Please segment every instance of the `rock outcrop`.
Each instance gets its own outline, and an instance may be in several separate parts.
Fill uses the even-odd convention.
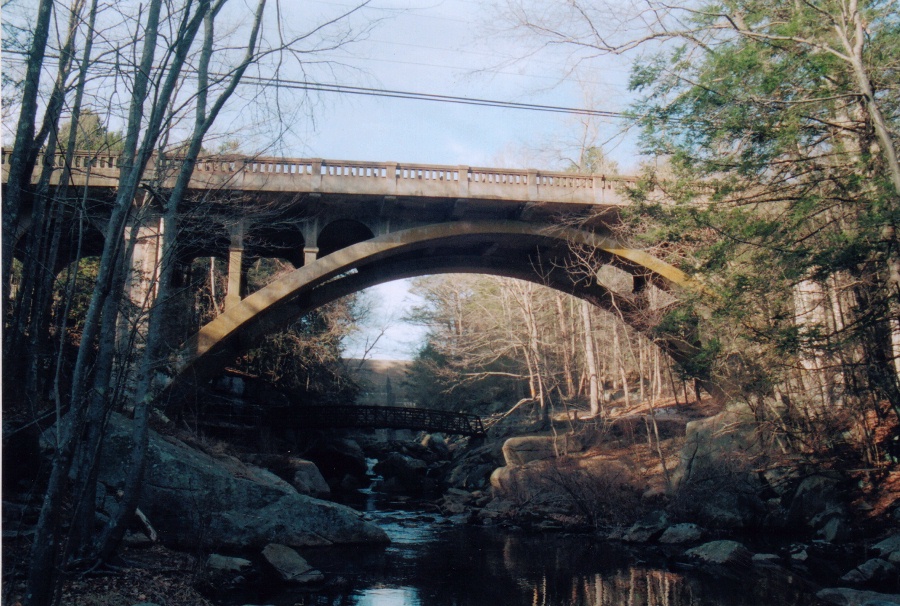
[[[247,465],[233,458],[216,458],[192,448],[180,441],[151,432],[139,506],[156,528],[163,543],[171,547],[222,551],[258,548],[274,541],[293,547],[388,541],[386,534],[378,527],[362,519],[361,514],[347,507],[302,495],[289,484],[268,471]],[[112,415],[99,464],[99,480],[106,491],[105,508],[117,507],[115,496],[124,483],[123,461],[128,461],[132,447],[132,423],[121,415]]]
[[[757,428],[756,419],[752,411],[745,405],[734,404],[719,414],[687,423],[685,441],[681,452],[679,465],[672,479],[678,488],[677,496],[682,515],[711,528],[744,528],[759,525],[766,512],[765,503],[758,497],[763,488],[756,472],[758,462],[765,455]]]
[[[532,461],[551,459],[582,451],[583,443],[578,436],[565,434],[557,436],[520,436],[507,439],[502,448],[503,455],[507,466],[523,465]]]

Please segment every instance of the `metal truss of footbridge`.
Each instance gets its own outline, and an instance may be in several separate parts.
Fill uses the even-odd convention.
[[[399,429],[471,436],[484,435],[484,429],[481,418],[477,415],[430,409],[392,406],[356,405],[324,405],[299,407],[291,410],[290,418],[296,419],[291,423],[299,428],[310,429],[369,428]],[[283,415],[279,415],[279,420],[283,422]]]

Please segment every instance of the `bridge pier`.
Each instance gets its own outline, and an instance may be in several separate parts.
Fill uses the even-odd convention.
[[[305,221],[302,225],[301,230],[304,242],[303,254],[304,252],[304,265],[309,265],[317,260],[320,250],[318,246],[319,224],[318,218]]]
[[[245,281],[245,274],[243,266],[244,246],[244,238],[246,225],[244,220],[240,220],[230,228],[230,240],[228,266],[228,280],[225,301],[225,310],[230,309],[241,302]]]
[[[125,284],[127,305],[120,320],[120,339],[129,339],[129,330],[136,330],[141,335],[146,334],[147,324],[147,314],[155,299],[158,292],[158,280],[161,268],[164,231],[162,216],[156,213],[149,213],[143,209],[138,211],[138,216],[131,225],[125,227],[124,238],[126,248],[133,240],[133,247],[128,263],[128,273]]]

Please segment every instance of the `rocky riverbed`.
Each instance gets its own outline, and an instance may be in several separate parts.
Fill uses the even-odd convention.
[[[518,430],[496,428],[488,441],[449,439],[439,435],[360,434],[353,438],[323,434],[306,445],[301,456],[249,454],[170,435],[152,434],[141,509],[150,526],[136,525],[127,537],[124,554],[144,571],[129,578],[148,580],[146,585],[107,580],[102,589],[84,578],[67,585],[68,596],[122,586],[122,598],[101,603],[153,602],[151,586],[172,588],[159,604],[195,603],[196,588],[219,600],[235,591],[251,593],[258,587],[286,586],[319,595],[344,591],[353,572],[335,566],[326,554],[342,552],[342,545],[369,545],[346,553],[390,553],[388,529],[410,523],[423,538],[425,528],[439,529],[444,537],[503,536],[518,544],[564,536],[641,560],[653,559],[657,570],[671,572],[695,571],[719,580],[764,574],[799,579],[810,596],[817,592],[819,603],[844,604],[900,603],[900,504],[896,469],[879,478],[878,491],[866,490],[865,476],[775,459],[754,440],[752,421],[738,408],[694,419],[663,411],[656,420],[659,440],[652,442],[646,417],[626,416],[614,423],[569,425],[570,431],[543,431],[517,436]],[[36,502],[13,498],[4,502],[4,573],[8,588],[19,586]],[[119,462],[127,456],[130,431],[128,420],[114,416],[100,472],[103,512],[115,509],[122,480]],[[395,513],[385,516],[372,504],[381,499],[396,504],[416,502],[416,517],[413,521]],[[190,571],[189,575],[172,575],[173,570]],[[416,549],[401,557],[418,557]]]

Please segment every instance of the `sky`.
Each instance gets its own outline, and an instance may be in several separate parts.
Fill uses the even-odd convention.
[[[577,75],[566,75],[571,58],[560,52],[532,52],[532,40],[518,40],[504,34],[493,4],[464,0],[421,2],[378,0],[369,14],[382,18],[364,40],[328,56],[341,64],[329,79],[318,76],[323,81],[363,87],[558,106],[618,111],[625,108],[629,97],[626,88],[628,65],[622,60],[603,58],[586,63]],[[315,101],[312,118],[301,123],[296,133],[285,138],[287,150],[302,156],[331,159],[410,162],[453,165],[527,167],[559,170],[587,127],[624,172],[637,166],[633,136],[619,134],[622,124],[611,121],[586,125],[572,115],[398,99],[323,93]],[[375,311],[370,328],[346,343],[346,357],[359,357],[370,342],[385,330],[369,357],[388,359],[411,359],[422,340],[425,328],[404,323],[401,318],[409,307],[422,302],[408,292],[408,281],[399,281],[368,289]],[[334,2],[312,2],[327,11],[342,4]]]

